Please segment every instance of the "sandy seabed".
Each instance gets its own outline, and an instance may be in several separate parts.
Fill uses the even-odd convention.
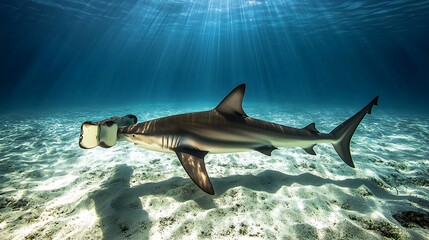
[[[388,113],[377,107],[365,118],[352,139],[351,148],[356,168],[351,168],[342,162],[330,145],[316,145],[317,156],[309,155],[299,148],[276,149],[270,157],[257,152],[206,155],[206,165],[216,192],[214,196],[204,193],[188,177],[175,155],[150,151],[126,142],[121,142],[109,149],[97,148],[89,150],[79,149],[78,142],[80,124],[87,120],[101,120],[114,115],[136,114],[142,121],[173,114],[208,109],[204,108],[170,108],[166,106],[129,106],[95,111],[74,110],[39,113],[9,113],[0,116],[0,236],[4,239],[240,239],[429,239],[429,117]],[[296,107],[265,107],[253,105],[244,107],[249,116],[294,127],[303,127],[314,120],[320,132],[328,132],[359,109],[320,109],[314,110]]]

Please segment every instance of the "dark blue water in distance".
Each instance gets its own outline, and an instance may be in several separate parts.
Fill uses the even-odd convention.
[[[429,239],[429,0],[78,0],[0,0],[0,239],[305,239]],[[208,110],[217,105],[235,86],[246,82],[243,109],[250,117],[297,128],[307,127],[308,137],[317,139],[316,132],[329,133],[380,94],[379,103],[362,121],[354,133],[350,146],[355,169],[343,162],[337,151],[344,156],[345,136],[331,141],[339,150],[319,140],[304,149],[303,131],[286,130],[282,144],[298,146],[276,148],[282,127],[273,134],[276,125],[263,124],[257,127],[243,127],[246,131],[231,128],[247,121],[225,115],[225,125],[231,120],[233,125],[219,131],[212,126],[206,130],[200,123],[192,130],[169,127],[164,131],[155,123],[137,127],[136,135],[147,149],[126,141],[109,128],[81,127],[85,121],[99,121],[114,116],[137,115],[139,122],[182,113]],[[192,173],[201,176],[201,169],[207,169],[216,195],[204,193],[189,177],[182,166],[196,166]],[[213,138],[214,146],[227,146],[227,141],[215,139],[230,137],[233,144],[255,144],[248,151],[218,154],[210,147]],[[78,143],[88,136],[95,142],[105,138],[116,144],[110,148],[82,149]],[[165,150],[164,140],[183,144],[168,153],[154,151],[158,137],[144,131],[162,132],[162,143],[158,150]],[[181,164],[177,156],[199,152],[198,156],[210,150],[203,161]],[[197,181],[206,183],[207,177]]]
[[[7,0],[0,3],[0,103],[2,112],[29,109],[61,108],[90,106],[99,107],[132,103],[147,104],[169,102],[217,102],[234,87],[242,82],[247,84],[245,101],[267,104],[296,104],[334,106],[360,106],[379,94],[383,109],[428,113],[429,96],[429,1],[417,0],[366,0],[356,1],[278,0],[270,1],[218,0],[214,1],[172,0],[87,1],[79,0]]]

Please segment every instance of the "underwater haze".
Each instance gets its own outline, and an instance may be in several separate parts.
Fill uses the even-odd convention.
[[[429,239],[429,0],[366,0],[356,1],[320,0],[132,0],[125,1],[80,0],[5,0],[0,2],[0,239],[347,239]],[[299,147],[275,149],[270,157],[256,151],[222,154],[208,154],[204,160],[216,194],[210,195],[199,189],[187,175],[176,155],[148,150],[122,140],[110,148],[81,149],[78,144],[82,123],[134,113],[140,122],[172,115],[213,109],[235,86],[246,83],[243,109],[248,116],[283,125],[328,133],[379,95],[379,104],[361,122],[351,140],[351,152],[355,169],[344,163],[330,144],[316,144],[316,157]]]
[[[183,0],[75,1],[60,0],[13,0],[0,2],[0,40],[1,108],[5,110],[74,106],[104,106],[113,104],[194,101],[210,102],[240,83],[248,83],[246,101],[288,104],[360,104],[380,94],[383,108],[427,111],[429,80],[429,1],[398,0],[380,1],[325,1],[309,0],[303,1],[287,0],[277,1],[211,0],[201,1]]]

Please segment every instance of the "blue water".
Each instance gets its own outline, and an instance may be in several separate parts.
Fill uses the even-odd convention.
[[[119,1],[11,0],[0,3],[0,82],[1,111],[13,111],[17,109],[35,109],[118,105],[130,103],[150,104],[154,103],[196,101],[216,101],[239,83],[247,83],[246,101],[271,104],[276,103],[313,104],[359,106],[377,95],[381,95],[380,101],[384,109],[401,110],[412,112],[427,112],[429,80],[429,1],[398,0],[380,1],[318,1],[314,0],[252,1],[233,0],[209,1],[176,0],[156,1]]]
[[[399,0],[334,1],[304,0],[245,1],[241,0],[131,0],[127,1],[77,0],[6,0],[0,2],[0,235],[5,239],[246,239],[429,239],[429,233],[429,49],[429,1]],[[218,104],[231,89],[246,82],[243,110],[251,117],[299,128],[316,121],[318,130],[327,134],[379,94],[381,99],[372,114],[365,117],[352,137],[351,150],[356,169],[345,165],[330,144],[318,144],[314,149],[318,155],[310,155],[300,148],[280,148],[269,157],[257,152],[206,155],[205,162],[216,192],[214,196],[204,193],[189,178],[175,155],[150,151],[126,142],[119,142],[112,148],[79,149],[79,135],[83,121],[98,121],[114,116],[134,114],[142,121],[187,112],[209,110]]]

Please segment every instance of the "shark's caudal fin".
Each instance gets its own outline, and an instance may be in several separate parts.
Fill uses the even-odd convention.
[[[359,124],[362,120],[366,114],[371,114],[372,107],[375,105],[378,105],[378,95],[368,104],[358,112],[350,118],[338,126],[333,130],[329,133],[334,136],[335,141],[333,145],[336,151],[342,160],[349,166],[354,168],[354,163],[353,163],[350,151],[350,142],[354,132]]]
[[[99,146],[106,148],[112,147],[116,144],[117,140],[117,134],[118,128],[132,125],[137,123],[137,117],[130,114],[123,117],[114,117],[98,122],[86,122],[81,125],[81,132],[79,140],[79,145],[81,148],[88,149],[93,148]]]

